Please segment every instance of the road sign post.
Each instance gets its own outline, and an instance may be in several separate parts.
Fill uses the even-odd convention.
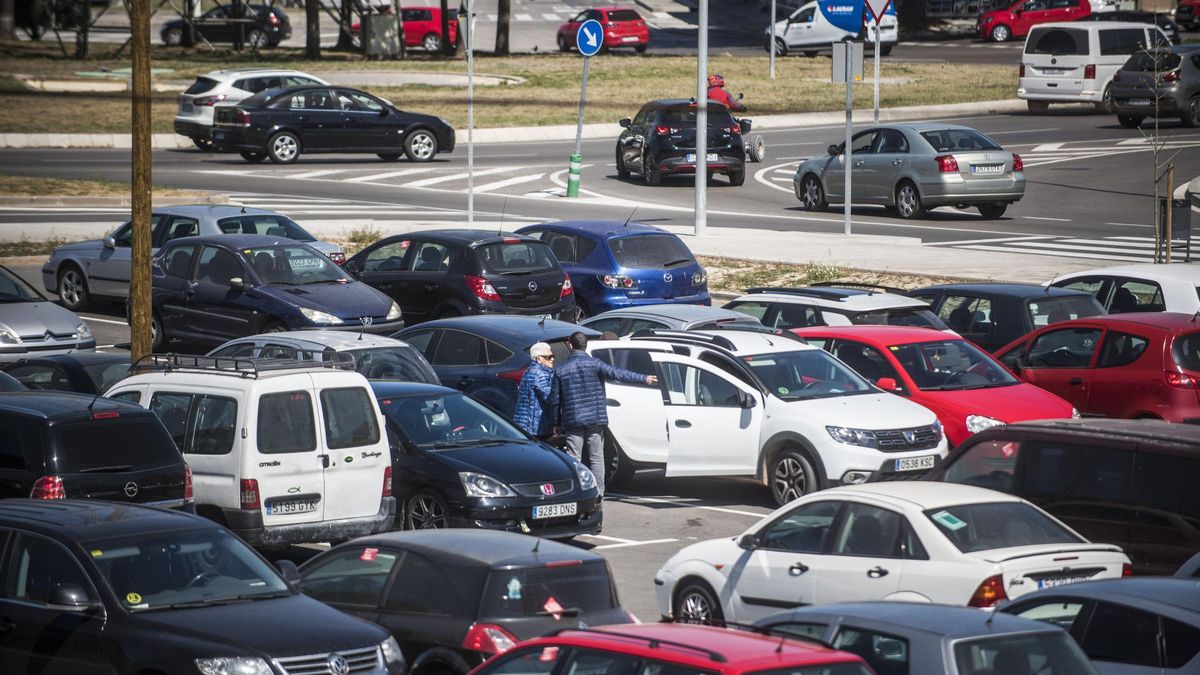
[[[776,79],[776,74],[776,28],[777,17],[776,12],[776,0],[771,0],[770,7],[770,23],[769,46],[769,71],[770,79]]]
[[[873,88],[874,92],[873,117],[873,125],[879,125],[880,76],[881,42],[881,20],[891,4],[892,0],[864,0],[868,12],[874,21],[874,73]]]
[[[600,51],[603,45],[604,34],[601,24],[593,18],[581,24],[576,35],[576,46],[583,58],[581,89],[574,149],[570,159],[568,175],[567,197],[572,198],[578,197],[582,170],[581,139],[584,120],[586,95],[589,72],[590,58]]]
[[[845,130],[843,150],[842,154],[844,167],[844,234],[848,235],[852,234],[851,219],[852,193],[851,166],[853,161],[851,144],[852,138],[853,83],[862,79],[863,65],[863,43],[850,40],[833,43],[833,54],[831,79],[833,83],[844,83],[846,88],[845,97]]]
[[[467,15],[465,25],[465,41],[468,79],[467,126],[468,200],[467,216],[468,228],[474,225],[474,153],[473,140],[474,118],[474,103],[473,99],[474,87],[473,77],[474,71],[473,60],[474,24],[473,0],[466,0]]]
[[[695,153],[696,151],[694,191],[694,235],[700,237],[706,235],[707,215],[707,192],[708,172],[707,163],[708,91],[707,77],[708,41],[708,0],[699,0],[698,11],[697,79]]]

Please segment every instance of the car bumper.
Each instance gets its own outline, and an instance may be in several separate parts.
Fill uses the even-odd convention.
[[[575,302],[572,300],[568,302],[561,302],[538,308],[519,308],[509,307],[499,303],[488,302],[481,306],[471,307],[471,313],[478,315],[504,315],[546,317],[553,319],[570,322],[574,321]]]
[[[260,510],[221,509],[229,530],[253,546],[327,542],[336,542],[386,531],[392,528],[396,509],[395,497],[383,497],[377,514],[366,517],[275,526],[264,526]]]
[[[85,341],[71,342],[56,341],[50,342],[37,342],[0,346],[0,363],[6,363],[32,357],[63,355],[79,351],[94,351],[96,347],[96,342],[93,338]]]
[[[712,304],[710,294],[706,291],[688,295],[664,297],[660,296],[632,296],[633,291],[626,291],[615,290],[605,293],[593,301],[587,303],[592,315],[615,309],[663,304],[685,304],[710,306]]]
[[[406,325],[402,319],[390,322],[376,323],[365,325],[349,320],[345,324],[333,325],[321,325],[317,326],[309,325],[297,326],[294,330],[315,330],[349,332],[360,332],[377,335],[389,335],[400,330]]]
[[[1033,86],[1019,86],[1017,93],[1018,98],[1022,100],[1069,103],[1073,102],[1098,103],[1103,100],[1103,90],[1094,90],[1090,89],[1076,90],[1065,88],[1061,92],[1049,91],[1045,88]],[[1069,82],[1064,80],[1063,85]]]
[[[727,174],[744,170],[744,151],[740,154],[734,154],[730,149],[723,149],[717,152],[718,156],[718,161],[711,161],[707,163],[707,170],[716,173]],[[675,175],[694,174],[696,170],[696,165],[694,161],[688,162],[683,154],[678,156],[658,158],[658,166],[661,173],[667,175]]]
[[[210,140],[212,133],[212,127],[201,123],[176,119],[174,122],[174,129],[175,133],[190,138],[204,140]]]
[[[624,33],[606,32],[604,38],[604,45],[610,48],[643,46],[648,45],[649,39],[649,31],[639,33]]]
[[[259,138],[245,129],[237,127],[214,127],[211,131],[211,139],[216,150],[231,152],[251,151],[256,152],[265,152],[266,141]]]
[[[666,622],[673,622],[673,617],[672,596],[678,579],[672,574],[661,568],[655,575],[653,581],[655,589],[656,600],[659,608],[661,621]]]
[[[1129,115],[1152,116],[1173,116],[1184,114],[1187,110],[1187,100],[1179,100],[1173,96],[1158,96],[1156,108],[1154,95],[1148,92],[1143,95],[1114,95],[1113,101],[1114,109],[1118,114]],[[1133,100],[1147,100],[1149,105],[1132,105]]]
[[[57,261],[51,259],[43,265],[41,271],[43,286],[48,293],[57,294]]]
[[[452,513],[448,519],[450,527],[456,527],[497,530],[535,535],[553,539],[563,539],[583,535],[601,533],[603,514],[601,502],[593,497],[578,501],[578,513],[574,516],[537,520],[531,519],[533,502],[519,506],[471,506]]]
[[[1025,180],[1022,172],[1000,177],[965,179],[958,173],[938,177],[931,180],[922,180],[919,187],[922,200],[926,206],[999,202],[1016,202],[1022,198],[1025,190]]]

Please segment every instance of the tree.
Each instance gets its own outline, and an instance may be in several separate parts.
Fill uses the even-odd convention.
[[[337,42],[335,48],[341,50],[352,50],[355,48],[353,34],[349,31],[353,21],[354,11],[353,0],[341,0],[339,8],[339,30]]]
[[[311,60],[316,60],[320,59],[320,0],[305,0],[306,41],[305,58]]]
[[[498,0],[498,20],[496,32],[495,51],[496,55],[508,55],[510,52],[509,37],[509,31],[511,8],[511,0]]]
[[[9,40],[16,40],[15,19],[15,0],[0,0],[0,39]]]

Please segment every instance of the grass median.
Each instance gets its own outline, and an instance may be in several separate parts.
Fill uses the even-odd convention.
[[[97,179],[66,179],[10,175],[0,174],[0,196],[9,197],[131,197],[131,188],[130,183]],[[154,185],[153,190],[154,196],[188,197],[195,196],[199,198],[210,193],[200,191],[176,189]]]

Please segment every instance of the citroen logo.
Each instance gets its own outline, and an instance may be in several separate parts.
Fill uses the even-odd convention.
[[[663,278],[664,282],[668,282],[667,283],[671,282],[673,278],[672,274],[668,272],[669,273],[664,273]]]
[[[47,331],[44,335],[43,337],[45,341],[50,341],[54,340],[54,334],[49,331]]]
[[[328,666],[329,672],[333,675],[347,675],[350,671],[350,667],[346,659],[339,654],[333,654],[328,659]]]
[[[555,489],[552,483],[541,484],[540,488],[541,492],[546,496],[551,496],[555,494]]]
[[[536,282],[530,281],[527,286],[529,290],[529,291],[534,292],[537,290],[538,286]]]
[[[903,436],[907,443],[911,444],[915,442],[916,438],[916,432],[912,431],[904,431]]]
[[[127,497],[132,498],[136,496],[139,490],[138,486],[135,482],[131,481],[124,486],[123,491]]]

